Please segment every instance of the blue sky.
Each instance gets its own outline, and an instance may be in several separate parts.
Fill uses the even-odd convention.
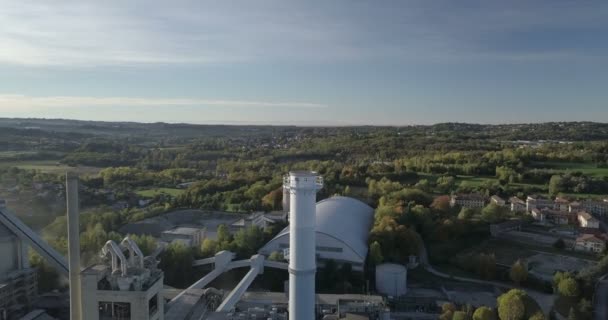
[[[46,1],[0,1],[0,117],[36,117],[153,122],[352,125],[357,124],[388,125],[426,124],[450,121],[485,123],[509,123],[584,120],[608,122],[608,1],[497,1],[489,0],[467,1],[365,1],[361,0],[253,1],[84,1],[68,0]]]

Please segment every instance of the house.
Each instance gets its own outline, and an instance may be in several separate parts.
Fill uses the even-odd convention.
[[[506,201],[497,195],[493,195],[490,200],[491,202],[499,206],[505,206],[506,202]]]
[[[563,225],[572,224],[576,223],[576,214],[570,212],[566,212],[545,208],[542,209],[534,208],[530,213],[534,219],[542,223],[548,222],[559,225]]]
[[[486,199],[484,196],[477,194],[463,194],[459,195],[453,195],[450,200],[450,206],[452,207],[459,206],[465,208],[483,208],[486,204]]]
[[[569,212],[577,212],[581,210],[582,206],[580,202],[574,201],[569,204]]]
[[[510,205],[511,207],[511,211],[514,212],[521,212],[526,211],[526,202],[521,199],[517,197],[511,197],[509,200]]]
[[[599,229],[599,221],[590,214],[588,212],[582,211],[577,213],[577,217],[580,227],[585,228]]]
[[[583,201],[581,204],[584,209],[588,212],[597,216],[603,217],[607,215],[608,215],[608,202],[604,201],[600,201],[588,200],[587,201]]]
[[[553,208],[554,204],[553,200],[539,196],[531,195],[527,197],[526,204],[526,210],[529,212],[536,208],[538,209],[549,208]]]
[[[575,247],[574,247],[576,251],[581,251],[598,253],[603,252],[606,248],[606,235],[583,234],[577,238],[575,243]]]
[[[554,208],[555,210],[564,211],[569,211],[569,209],[570,201],[564,198],[560,197],[556,197],[554,201]]]

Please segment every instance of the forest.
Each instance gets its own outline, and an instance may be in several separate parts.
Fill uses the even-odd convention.
[[[375,223],[370,235],[370,267],[383,261],[406,262],[409,255],[417,253],[422,242],[427,243],[431,261],[441,264],[459,264],[484,278],[493,278],[495,271],[480,267],[490,261],[492,256],[477,256],[470,260],[480,262],[472,265],[450,259],[451,254],[489,237],[488,224],[511,218],[511,213],[491,207],[478,212],[451,209],[448,204],[450,194],[463,193],[521,197],[534,194],[582,199],[606,196],[608,188],[608,124],[584,122],[500,125],[449,123],[426,126],[391,127],[326,127],[214,126],[156,123],[152,124],[90,122],[64,120],[0,119],[0,196],[19,204],[16,210],[24,220],[40,229],[58,249],[65,251],[64,195],[61,190],[64,170],[80,172],[83,215],[82,244],[84,255],[91,258],[105,241],[123,236],[117,233],[122,225],[178,209],[215,210],[247,214],[256,211],[281,210],[282,176],[292,169],[316,170],[324,179],[325,185],[318,196],[318,200],[335,195],[351,196],[366,202],[376,210]],[[218,241],[205,241],[195,252],[175,246],[164,252],[177,261],[189,261],[197,257],[208,256],[222,249],[229,249],[247,257],[281,228],[266,233],[248,229],[234,235],[222,234]],[[192,274],[186,262],[175,265],[165,265],[168,283],[181,286],[191,281],[183,276]],[[154,247],[153,239],[135,238],[145,248]],[[128,210],[112,208],[118,202],[128,203]],[[139,200],[146,200],[146,206],[139,206]],[[43,263],[34,257],[35,266]]]

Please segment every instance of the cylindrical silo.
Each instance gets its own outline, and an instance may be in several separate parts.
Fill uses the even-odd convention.
[[[389,296],[397,297],[405,295],[407,292],[407,269],[404,265],[386,263],[376,266],[376,288],[379,293]]]
[[[305,171],[292,171],[284,179],[283,189],[290,191],[290,235],[289,270],[289,320],[308,320],[315,319],[315,284],[316,262],[316,243],[315,239],[316,215],[316,193],[322,186],[322,181],[315,172]]]

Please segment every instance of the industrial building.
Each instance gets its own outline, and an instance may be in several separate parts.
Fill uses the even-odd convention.
[[[23,314],[32,305],[37,293],[37,288],[36,273],[34,269],[30,268],[28,258],[28,246],[4,225],[0,224],[0,258],[0,293],[0,320],[7,319],[11,316],[13,318]]]
[[[313,172],[295,171],[284,177],[284,188],[289,195],[289,209],[290,225],[265,246],[268,253],[289,249],[289,263],[266,260],[265,255],[255,255],[248,259],[233,261],[236,255],[227,251],[220,252],[213,257],[194,261],[193,266],[211,266],[212,270],[185,290],[163,287],[163,272],[157,268],[156,252],[146,257],[128,236],[121,242],[108,241],[101,250],[101,262],[81,270],[79,251],[78,179],[73,176],[67,176],[68,248],[68,260],[59,254],[17,218],[4,209],[0,210],[0,244],[0,253],[14,257],[0,263],[0,271],[27,270],[26,254],[27,246],[35,249],[61,274],[69,277],[70,319],[121,320],[133,319],[152,320],[229,319],[276,319],[305,320],[318,318],[329,319],[342,319],[354,316],[358,319],[388,319],[388,313],[382,297],[358,295],[317,295],[315,289],[315,276],[318,261],[329,259],[352,264],[355,269],[362,269],[367,253],[367,237],[373,222],[373,209],[358,200],[345,197],[334,197],[316,203],[316,193],[323,185],[323,179]],[[281,269],[289,273],[288,293],[264,293],[246,292],[256,277],[263,274],[265,268]],[[0,320],[4,320],[9,311],[35,296],[35,274],[32,269],[31,277],[22,278],[14,288],[19,291],[0,291],[2,302],[8,301],[14,305],[0,309]],[[251,269],[230,292],[215,289],[207,286],[223,273],[236,268]],[[163,235],[175,241],[186,241],[193,245],[200,229],[178,228]],[[278,213],[270,217],[263,215],[252,215],[251,223],[269,224],[283,220],[286,213]],[[33,310],[30,319],[37,319],[45,314]],[[4,285],[0,289],[5,290],[12,287]],[[8,319],[15,318],[13,312]]]
[[[161,240],[168,243],[178,242],[183,244],[189,247],[199,247],[202,241],[205,238],[203,229],[192,227],[177,227],[170,230],[165,231],[161,233]]]
[[[324,260],[333,260],[340,263],[348,263],[352,265],[353,270],[362,271],[368,250],[368,235],[373,224],[374,210],[366,204],[358,200],[348,197],[336,196],[321,201],[316,204],[316,225],[315,229],[317,261],[322,264]],[[290,228],[285,228],[258,252],[267,256],[274,252],[282,252],[290,246]]]
[[[106,257],[105,262],[91,266],[81,272],[81,292],[82,308],[87,320],[120,319],[163,320],[164,303],[161,291],[163,287],[163,272],[157,268],[157,260],[153,257],[145,257],[135,243],[126,237],[120,245],[111,240],[106,243],[102,250],[102,256]],[[124,253],[128,253],[128,257]]]

